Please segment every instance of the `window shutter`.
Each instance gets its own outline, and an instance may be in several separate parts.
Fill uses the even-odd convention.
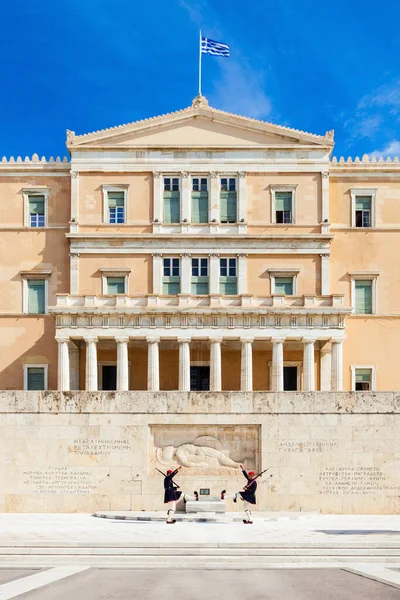
[[[118,294],[122,294],[126,293],[125,290],[125,277],[108,277],[107,280],[107,294],[113,295]]]
[[[293,293],[293,278],[291,277],[276,277],[275,280],[275,294],[292,295]]]
[[[180,293],[180,277],[174,276],[170,276],[168,277],[164,277],[163,280],[163,294],[166,295],[176,295]]]
[[[208,192],[193,192],[192,195],[192,219],[191,219],[193,223],[208,223]]]
[[[275,211],[292,211],[292,192],[288,191],[289,192],[277,191],[275,193]]]
[[[31,391],[38,390],[45,390],[45,377],[44,368],[40,367],[27,367],[27,389]]]
[[[221,222],[237,222],[237,196],[236,192],[221,192],[220,197],[220,218]]]
[[[231,277],[227,276],[225,277],[220,277],[220,293],[224,295],[237,295],[237,277]]]
[[[360,281],[362,280],[355,280],[355,314],[372,314],[372,281],[370,280]]]
[[[180,192],[164,192],[164,217],[163,219],[164,223],[180,223]]]
[[[369,196],[356,196],[356,203],[355,209],[358,210],[371,210],[371,197]]]
[[[123,207],[124,205],[124,192],[122,191],[112,191],[108,192],[108,204],[109,208]]]
[[[372,370],[370,369],[356,369],[356,374],[355,372],[356,378],[356,382],[371,382],[372,380]]]
[[[28,280],[28,314],[45,314],[45,280]]]
[[[36,196],[30,196],[29,199],[29,212],[30,214],[34,214],[43,215],[44,213],[45,201],[45,197],[41,195],[41,196],[37,195],[39,196],[34,195]]]
[[[192,277],[191,288],[191,293],[194,295],[208,295],[209,291],[209,281],[208,277],[203,277],[197,276],[199,277]]]

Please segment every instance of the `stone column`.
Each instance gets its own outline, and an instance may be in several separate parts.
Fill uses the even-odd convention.
[[[220,274],[220,269],[219,254],[209,254],[210,264],[210,276],[209,274],[210,280],[210,294],[220,294],[219,280]]]
[[[94,337],[92,338],[84,338],[86,345],[86,383],[85,387],[86,391],[98,391],[98,383],[97,360],[97,345],[98,339]]]
[[[220,217],[219,194],[219,173],[215,172],[211,172],[210,184],[209,207],[209,220],[211,224],[214,221],[219,223]]]
[[[212,338],[210,341],[211,345],[210,354],[210,391],[221,391],[222,387],[221,362],[221,346],[222,338]]]
[[[181,195],[180,193],[181,200],[181,205],[180,209],[181,221],[187,223],[191,222],[191,188],[190,184],[191,180],[189,172],[181,172]]]
[[[320,256],[321,262],[321,295],[330,295],[330,254],[324,254]]]
[[[239,172],[238,183],[238,206],[237,217],[238,223],[246,223],[246,190],[247,192],[246,183],[246,178],[247,172]]]
[[[159,223],[162,223],[163,215],[163,178],[159,172],[154,172],[153,175],[153,220]]]
[[[79,292],[79,253],[70,253],[70,294],[77,295]]]
[[[129,337],[116,337],[117,347],[117,391],[129,391],[129,372],[128,351],[128,347]]]
[[[162,281],[163,273],[162,254],[153,254],[153,294],[158,295],[162,293]]]
[[[159,391],[159,346],[160,338],[151,338],[147,338],[148,346],[148,391]]]
[[[186,294],[191,295],[191,254],[181,254],[181,265],[180,263],[181,270],[181,285],[180,294]]]
[[[237,272],[238,279],[238,287],[237,291],[238,295],[247,294],[247,254],[238,254],[238,274]]]
[[[314,345],[315,341],[313,340],[303,338],[303,391],[315,391],[315,378],[314,355]]]
[[[326,342],[320,349],[320,387],[321,391],[331,391],[331,358],[332,356],[330,343]]]
[[[69,348],[69,338],[64,338],[62,339],[57,339],[58,345],[58,390],[63,391],[70,391],[70,371]]]
[[[321,172],[321,178],[322,200],[322,222],[327,222],[323,225],[324,229],[329,223],[329,173],[329,171]]]
[[[78,223],[79,213],[79,204],[78,200],[79,186],[79,171],[71,170],[71,221],[74,223]]]
[[[273,348],[272,357],[272,370],[271,387],[272,391],[283,391],[283,348],[284,338],[273,338],[272,341]]]
[[[254,340],[246,338],[241,338],[242,347],[241,348],[241,391],[249,392],[253,390],[253,381],[252,358],[252,344]]]
[[[343,387],[343,378],[342,374],[343,368],[343,344],[342,340],[332,340],[332,354],[331,377],[331,391],[342,391]]]
[[[190,338],[178,338],[179,348],[179,391],[190,391]]]

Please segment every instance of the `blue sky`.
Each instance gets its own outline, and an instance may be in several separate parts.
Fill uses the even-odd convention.
[[[198,34],[200,27],[205,35],[230,44],[232,58],[203,57],[203,92],[213,107],[320,134],[335,128],[335,155],[400,154],[400,75],[399,71],[400,37],[398,30],[400,4],[394,0],[378,3],[367,0],[336,0],[328,3],[315,0],[256,0],[249,2],[233,0],[73,0],[2,0],[0,7],[0,68],[2,88],[0,95],[0,155],[65,155],[65,129],[72,129],[79,134],[185,108],[197,93],[198,67]]]

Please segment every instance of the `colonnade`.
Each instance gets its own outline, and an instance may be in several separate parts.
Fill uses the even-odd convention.
[[[331,340],[331,348],[321,350],[320,390],[325,391],[342,391],[342,340]],[[160,370],[159,355],[160,337],[146,337],[148,350],[147,391],[160,391]],[[284,338],[272,338],[271,391],[284,391]],[[128,352],[129,336],[115,337],[117,348],[117,373],[116,386],[118,391],[129,391],[129,371]],[[86,346],[85,387],[87,391],[98,391],[97,337],[85,337]],[[248,392],[253,390],[253,338],[241,338],[241,391]],[[214,337],[210,340],[210,391],[222,391],[222,374],[221,345],[224,337]],[[303,338],[303,391],[312,391],[316,390],[314,358],[316,339]],[[70,371],[69,338],[58,338],[58,389],[65,391],[70,390]],[[190,391],[190,337],[176,338],[179,346],[179,391]]]

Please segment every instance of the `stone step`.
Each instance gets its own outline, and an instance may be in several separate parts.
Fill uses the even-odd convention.
[[[190,547],[175,545],[171,547],[156,547],[151,548],[142,546],[130,547],[63,547],[59,546],[45,547],[6,547],[0,548],[0,557],[16,556],[116,556],[136,558],[141,561],[145,557],[158,557],[163,560],[167,557],[172,556],[180,557],[184,556],[191,560],[198,557],[233,557],[239,559],[251,557],[255,560],[261,560],[266,557],[277,556],[290,556],[294,555],[306,557],[311,556],[327,556],[348,557],[375,556],[400,557],[400,547],[362,547],[358,548],[350,547],[302,547],[294,549],[289,543],[286,547],[250,547],[246,544],[238,548],[220,547]]]
[[[101,568],[114,567],[134,569],[222,569],[253,569],[292,568],[296,565],[302,565],[302,568],[311,568],[315,566],[336,568],[346,565],[353,565],[371,563],[399,565],[399,556],[384,556],[380,555],[359,557],[355,555],[349,556],[314,556],[306,557],[293,554],[286,556],[275,556],[259,557],[233,556],[221,556],[216,560],[216,556],[192,557],[183,555],[174,557],[124,556],[117,555],[113,556],[77,555],[51,555],[47,556],[41,555],[20,555],[13,558],[0,556],[0,568],[15,568],[16,562],[19,568],[55,567],[61,565],[80,565],[95,566]]]
[[[240,512],[221,513],[201,511],[202,512],[179,513],[175,513],[174,517],[177,522],[223,523],[239,523],[243,522],[244,515]],[[147,512],[143,511],[139,512],[129,511],[97,511],[92,516],[99,518],[117,520],[125,520],[137,522],[162,522],[166,520],[166,512]],[[253,518],[254,523],[309,519],[315,516],[316,513],[267,513],[263,516],[258,513]],[[193,505],[200,504],[192,502]]]

